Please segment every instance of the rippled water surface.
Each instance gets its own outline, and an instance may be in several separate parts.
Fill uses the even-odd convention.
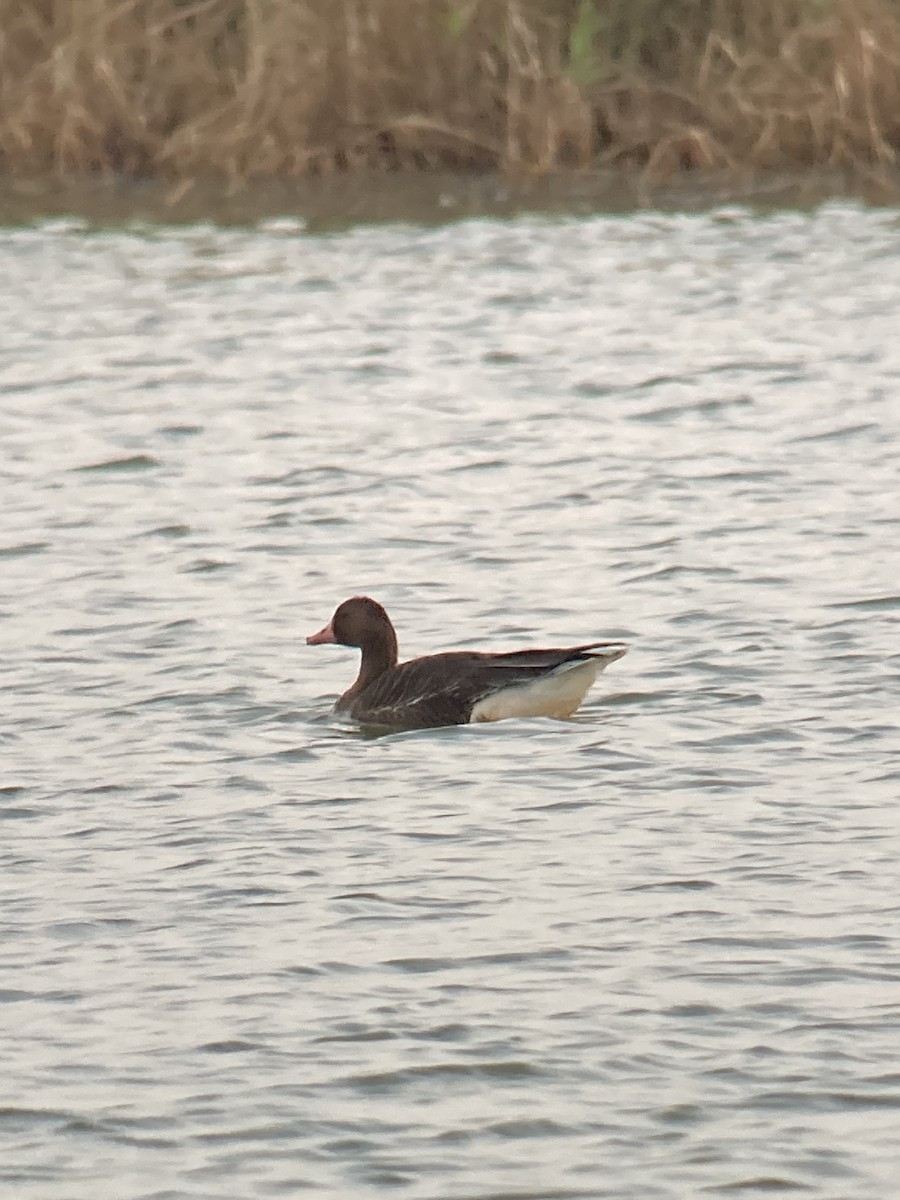
[[[378,227],[312,237],[288,221],[232,232],[209,227],[96,232],[68,222],[0,233],[2,792],[0,796],[0,1191],[19,1200],[402,1196],[417,1200],[778,1195],[886,1200],[900,1194],[900,738],[896,729],[900,675],[900,218],[834,204],[811,214],[706,213]],[[328,716],[356,669],[352,651],[303,644],[344,596],[368,591],[390,608],[406,655],[459,647],[508,648],[623,637],[632,651],[605,673],[576,717],[368,737]]]

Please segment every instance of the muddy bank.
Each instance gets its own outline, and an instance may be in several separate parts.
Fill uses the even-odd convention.
[[[651,186],[640,174],[608,170],[587,175],[558,174],[514,183],[495,173],[475,175],[446,172],[386,174],[368,171],[317,179],[249,182],[233,188],[216,181],[173,185],[165,181],[80,177],[40,181],[0,181],[0,225],[15,226],[40,221],[74,218],[88,226],[185,224],[208,221],[223,226],[254,226],[267,221],[286,221],[285,228],[321,233],[362,223],[401,222],[436,224],[476,216],[508,218],[522,213],[570,214],[619,213],[645,208],[674,211],[702,211],[727,205],[739,205],[762,211],[778,208],[810,209],[831,198],[851,198],[872,203],[890,202],[900,191],[900,177],[895,175],[892,189],[860,187],[858,181],[837,172],[812,171],[792,174],[773,174],[751,180],[735,179],[729,172],[684,174]]]

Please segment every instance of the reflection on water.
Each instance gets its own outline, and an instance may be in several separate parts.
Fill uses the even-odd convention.
[[[3,763],[0,849],[4,1107],[0,1177],[15,1196],[359,1195],[390,1187],[410,1197],[652,1197],[792,1191],[827,1198],[890,1196],[896,1184],[898,972],[897,693],[900,242],[897,214],[834,204],[810,214],[751,215],[746,209],[365,228],[314,238],[290,220],[228,231],[211,225],[88,232],[67,221],[0,233],[2,505]],[[328,715],[356,668],[352,652],[315,653],[301,639],[352,592],[373,593],[395,616],[403,654],[622,638],[632,643],[571,722],[519,721],[370,738]]]

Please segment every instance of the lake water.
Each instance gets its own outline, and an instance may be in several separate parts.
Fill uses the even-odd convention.
[[[820,1200],[889,1200],[900,1193],[900,650],[900,215],[836,203],[762,216],[737,206],[704,213],[472,220],[435,228],[393,224],[311,236],[290,219],[237,230],[209,226],[96,229],[66,220],[0,231],[2,790],[0,794],[0,1193],[18,1200],[144,1200],[391,1196],[420,1200],[628,1200],[796,1194]],[[622,637],[631,644],[574,717],[367,737],[328,715],[356,671],[353,651],[303,644],[344,597],[364,591],[389,607],[406,656],[459,647],[506,649]]]

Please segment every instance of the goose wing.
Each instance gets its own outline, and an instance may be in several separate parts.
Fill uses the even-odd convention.
[[[358,694],[339,705],[357,719],[366,723],[423,727],[468,723],[476,703],[498,691],[531,683],[545,676],[590,660],[600,660],[604,665],[625,653],[623,643],[603,642],[562,649],[541,649],[505,653],[451,652],[423,657],[401,664],[380,676]]]

